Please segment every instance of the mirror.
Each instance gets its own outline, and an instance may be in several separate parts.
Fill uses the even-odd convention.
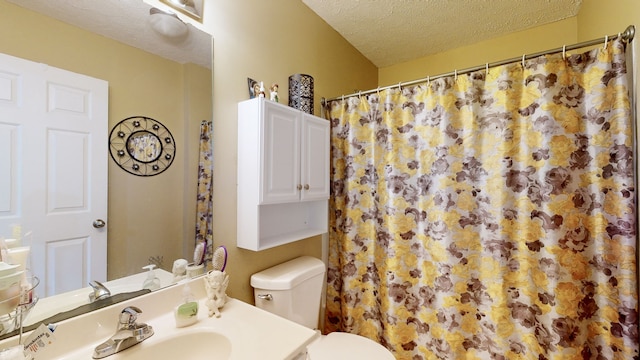
[[[145,163],[156,161],[162,152],[162,143],[156,135],[148,131],[144,130],[133,133],[127,140],[127,150],[131,157],[138,161]]]
[[[0,0],[0,52],[17,57],[109,81],[109,131],[121,120],[131,116],[150,116],[165,125],[175,137],[175,161],[165,172],[153,177],[137,177],[124,171],[108,157],[108,218],[104,218],[108,228],[107,277],[108,283],[125,277],[128,283],[141,287],[145,277],[142,267],[150,263],[156,264],[165,274],[170,272],[174,259],[193,257],[193,241],[182,239],[194,239],[199,127],[201,120],[211,120],[211,85],[212,53],[210,36],[189,24],[187,37],[165,38],[149,29],[148,22],[151,6],[140,0],[133,1],[109,0],[100,1],[82,0],[55,2],[48,0]],[[160,141],[165,149],[165,137],[155,138],[148,132],[135,135],[123,148],[127,153],[133,142],[149,144]],[[133,152],[134,157],[143,163],[159,154]],[[117,284],[110,290],[120,292],[134,292],[125,284]],[[90,292],[83,287],[78,295],[84,302]],[[86,278],[80,286],[88,287],[89,281],[98,279]],[[42,296],[36,307],[47,299]],[[41,284],[38,292],[45,291]],[[32,237],[41,235],[34,231]],[[27,317],[27,323],[35,321]],[[23,226],[23,231],[32,230]],[[5,231],[0,236],[8,237]]]

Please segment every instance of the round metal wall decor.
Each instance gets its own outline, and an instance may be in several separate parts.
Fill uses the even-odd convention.
[[[114,126],[109,137],[110,156],[122,169],[134,175],[141,176],[151,176],[159,174],[166,170],[174,160],[176,149],[174,138],[168,129],[158,121],[148,117],[136,116],[124,119]]]

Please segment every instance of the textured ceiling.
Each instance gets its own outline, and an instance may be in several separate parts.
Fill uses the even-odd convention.
[[[180,63],[193,63],[211,69],[211,39],[210,35],[190,25],[188,34],[179,40],[163,37],[151,29],[148,24],[150,6],[141,0],[5,0],[17,5],[57,19],[64,22],[158,55]]]
[[[577,14],[582,0],[301,0],[378,67],[386,67],[425,56],[571,17]],[[139,0],[5,0],[15,4],[58,19],[65,22],[181,63],[194,63],[211,68],[211,43],[209,35],[189,25],[189,35],[179,43],[156,34],[148,25],[149,5]]]
[[[577,15],[582,0],[301,0],[322,18],[365,56],[378,67],[385,67],[477,42],[557,21]]]

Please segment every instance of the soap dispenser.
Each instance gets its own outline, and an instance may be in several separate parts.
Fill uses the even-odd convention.
[[[152,291],[159,289],[161,285],[160,282],[159,278],[156,277],[154,269],[157,266],[154,264],[149,264],[151,265],[144,266],[143,269],[148,269],[148,275],[146,279],[143,284],[143,289],[148,289]]]
[[[199,304],[195,299],[191,291],[189,284],[189,279],[185,281],[183,289],[183,302],[177,306],[174,312],[175,321],[178,328],[188,326],[193,324],[198,321],[198,314]]]

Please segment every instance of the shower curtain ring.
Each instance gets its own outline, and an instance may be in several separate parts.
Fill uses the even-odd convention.
[[[454,72],[454,82],[458,81],[457,80],[458,75],[457,74],[457,69],[455,69]]]
[[[566,60],[566,45],[563,45],[562,56],[563,60]]]
[[[605,40],[603,49],[605,49],[606,51],[608,44],[608,35],[605,35]]]
[[[488,61],[485,65],[485,70],[487,76],[489,73],[489,68]]]
[[[427,86],[430,86],[430,76],[427,76]]]
[[[398,87],[400,92],[401,90],[402,92],[402,86],[401,88],[402,82],[399,82]]]
[[[525,68],[525,64],[526,54],[523,54],[522,59],[522,65],[523,69]]]

